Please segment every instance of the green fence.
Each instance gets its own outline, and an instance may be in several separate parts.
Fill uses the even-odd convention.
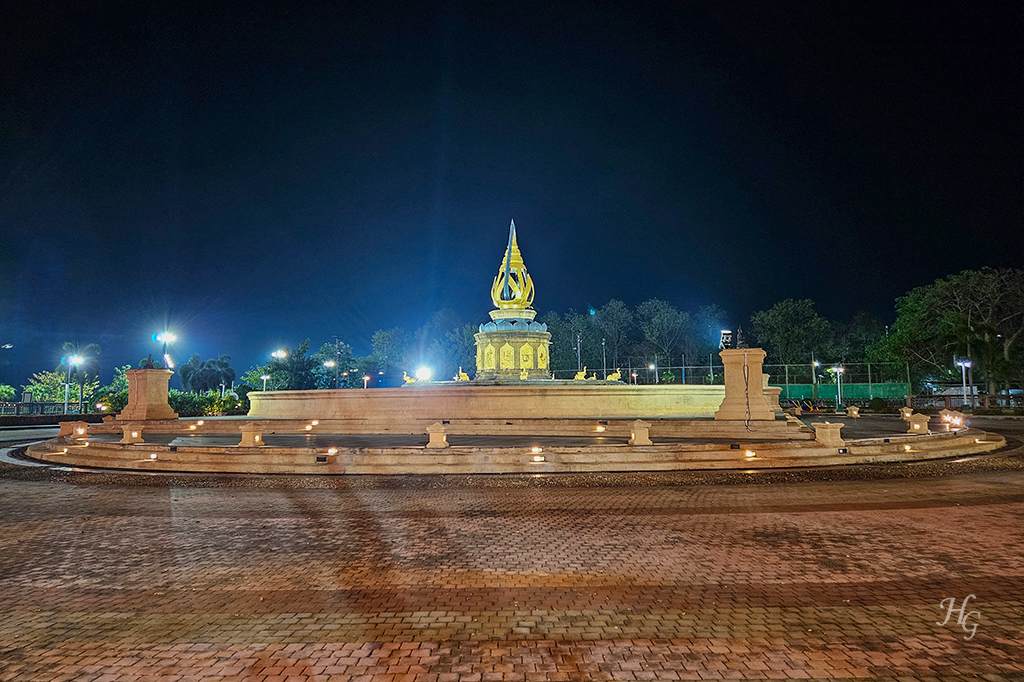
[[[888,399],[904,399],[906,395],[910,393],[909,385],[905,383],[878,383],[874,384],[858,383],[852,383],[848,384],[844,382],[842,388],[843,401],[852,400],[869,400],[876,397]],[[837,384],[780,384],[769,380],[769,385],[783,388],[780,399],[805,400],[825,399],[835,401],[837,397]]]

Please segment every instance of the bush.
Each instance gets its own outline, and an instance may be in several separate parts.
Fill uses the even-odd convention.
[[[127,406],[128,400],[128,391],[124,390],[116,393],[106,393],[95,400],[94,405],[101,405],[102,407],[98,408],[101,413],[114,414],[121,412]]]
[[[883,398],[879,397],[875,397],[870,400],[868,407],[871,411],[880,413],[889,411],[888,403]]]
[[[168,397],[168,401],[172,409],[181,416],[188,414],[198,416],[212,414],[214,405],[218,398],[218,395],[214,393],[200,394],[196,393],[184,393],[175,389],[170,389]]]

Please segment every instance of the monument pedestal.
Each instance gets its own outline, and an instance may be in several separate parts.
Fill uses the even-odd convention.
[[[769,406],[764,393],[764,381],[762,377],[762,368],[766,354],[761,348],[724,349],[719,354],[723,361],[725,381],[725,397],[719,409],[715,414],[715,420],[775,420],[775,412]]]
[[[168,404],[168,382],[174,371],[159,369],[136,369],[125,371],[129,386],[128,405],[116,416],[119,421],[134,420],[178,419],[178,415]]]

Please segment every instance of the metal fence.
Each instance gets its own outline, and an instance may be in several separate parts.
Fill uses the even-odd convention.
[[[30,403],[12,402],[0,402],[0,415],[60,415],[65,414],[64,403],[46,403],[34,402]],[[79,407],[77,403],[69,404],[66,414],[80,414]]]
[[[906,366],[897,364],[861,363],[836,364],[819,362],[815,364],[765,364],[762,371],[769,376],[769,385],[783,387],[783,398],[804,399],[836,399],[841,375],[843,399],[857,400],[878,397],[889,399],[903,398],[909,392],[909,379]],[[724,369],[718,358],[714,356],[718,363],[677,365],[657,365],[652,358],[627,357],[620,367],[622,381],[637,384],[670,383],[696,385],[724,384]],[[587,375],[603,379],[617,368],[587,367]],[[554,371],[555,379],[573,379],[577,371],[569,370]]]

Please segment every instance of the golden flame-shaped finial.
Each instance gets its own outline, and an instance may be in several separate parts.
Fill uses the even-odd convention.
[[[534,296],[534,286],[532,280],[526,269],[516,238],[514,219],[510,225],[509,239],[508,244],[500,270],[494,281],[491,291],[492,301],[497,309],[525,309],[531,307]]]

